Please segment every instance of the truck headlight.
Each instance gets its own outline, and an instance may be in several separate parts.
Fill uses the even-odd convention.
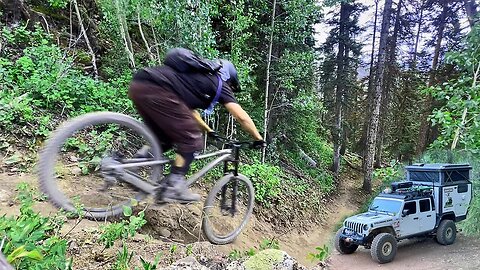
[[[363,224],[363,229],[364,231],[368,230],[369,227],[366,223],[364,226]]]

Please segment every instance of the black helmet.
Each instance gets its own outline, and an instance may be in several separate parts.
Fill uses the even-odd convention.
[[[219,71],[220,75],[223,80],[229,83],[229,84],[232,88],[233,92],[237,92],[241,91],[240,85],[238,77],[237,72],[234,65],[229,61],[224,59],[220,59],[219,61],[222,66]]]

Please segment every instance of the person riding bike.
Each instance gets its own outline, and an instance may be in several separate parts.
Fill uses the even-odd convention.
[[[200,195],[191,192],[186,185],[185,176],[194,158],[194,153],[203,149],[202,129],[210,136],[215,137],[215,133],[202,119],[197,109],[203,109],[210,114],[217,102],[223,105],[228,111],[254,139],[253,147],[264,147],[265,143],[251,118],[237,102],[234,93],[240,91],[240,86],[236,69],[230,61],[222,59],[216,60],[208,60],[200,58],[191,51],[183,48],[176,48],[170,50],[167,54],[163,65],[139,70],[133,77],[128,94],[145,123],[155,134],[161,143],[164,151],[172,148],[176,149],[176,157],[170,173],[155,197],[158,201],[169,202],[173,201],[182,202],[200,201]],[[142,148],[136,155],[146,156],[149,148]]]

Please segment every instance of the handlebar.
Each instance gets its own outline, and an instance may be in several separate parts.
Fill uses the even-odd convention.
[[[217,134],[217,135],[214,139],[214,140],[219,141],[230,147],[236,147],[240,148],[244,146],[245,146],[251,149],[254,149],[254,142],[252,141],[240,141],[229,139],[225,137],[221,136]]]

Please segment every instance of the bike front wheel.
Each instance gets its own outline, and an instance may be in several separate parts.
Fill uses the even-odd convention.
[[[231,243],[236,239],[248,222],[253,212],[254,200],[254,189],[250,180],[243,175],[236,176],[232,174],[228,174],[221,178],[215,185],[209,193],[204,205],[202,223],[202,229],[205,236],[211,243],[221,245]]]
[[[123,213],[123,206],[129,206],[149,195],[118,179],[118,174],[132,174],[152,184],[157,181],[164,171],[162,166],[131,167],[118,171],[113,175],[106,175],[102,168],[106,161],[116,165],[135,160],[137,152],[143,145],[147,145],[151,148],[143,160],[159,160],[163,157],[161,148],[154,135],[144,124],[129,116],[118,113],[106,112],[96,112],[83,115],[66,122],[55,131],[48,140],[40,153],[38,168],[40,187],[54,205],[68,212],[92,219],[103,219]]]

